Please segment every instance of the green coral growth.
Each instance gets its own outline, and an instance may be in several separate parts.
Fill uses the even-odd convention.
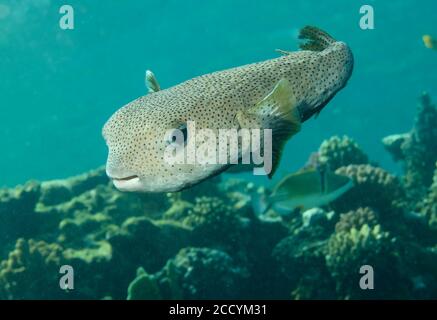
[[[320,163],[327,166],[330,170],[334,171],[339,168],[345,166],[355,164],[367,164],[369,161],[368,156],[365,154],[354,140],[347,136],[340,137],[338,136],[334,136],[329,139],[322,142],[318,151],[319,155],[319,159]]]
[[[129,286],[128,293],[128,299],[157,299],[159,296],[167,299],[189,299],[236,298],[239,294],[239,284],[244,273],[234,263],[231,257],[222,251],[205,248],[184,248],[158,272],[152,275],[147,274],[144,270],[140,268],[137,273],[137,277],[133,280]]]
[[[379,218],[377,213],[369,207],[359,208],[357,210],[353,211],[343,214],[341,214],[339,220],[335,226],[335,231],[338,233],[345,231],[348,232],[353,228],[359,228],[363,226],[363,225],[367,225],[372,228],[379,224]]]
[[[157,300],[162,299],[158,285],[156,279],[152,276],[148,274],[141,266],[137,271],[137,276],[130,284],[128,288],[128,293],[127,300]]]
[[[396,259],[397,251],[395,244],[396,239],[391,236],[388,232],[382,230],[380,225],[371,226],[365,224],[358,228],[353,227],[348,231],[342,230],[333,234],[329,240],[326,249],[326,264],[336,282],[336,288],[339,298],[346,299],[400,297],[405,293],[403,286],[399,289],[390,281],[398,275],[394,276],[397,272],[397,263]],[[372,291],[366,291],[361,289],[358,284],[361,276],[359,271],[362,265],[369,265],[378,271],[374,282],[378,284],[378,290]]]
[[[421,210],[424,215],[427,219],[429,225],[432,230],[437,230],[437,161],[435,165],[436,167],[434,172],[433,183],[429,190],[428,196],[424,199],[421,205],[422,209]]]
[[[33,299],[37,298],[42,299],[67,298],[60,289],[58,276],[59,272],[59,267],[65,263],[62,248],[56,244],[49,244],[43,241],[25,240],[21,238],[17,240],[14,250],[9,253],[8,258],[0,263],[0,299]]]
[[[354,182],[354,188],[348,192],[346,196],[339,199],[333,203],[333,208],[339,212],[344,212],[362,207],[369,207],[388,214],[392,213],[398,202],[402,201],[403,193],[400,183],[396,177],[381,168],[368,165],[348,165],[348,166],[337,169],[335,173],[350,177]]]

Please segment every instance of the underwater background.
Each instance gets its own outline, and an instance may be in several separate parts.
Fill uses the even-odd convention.
[[[0,299],[200,299],[223,298],[306,299],[436,299],[437,294],[437,110],[433,102],[437,100],[437,52],[425,47],[422,40],[424,34],[437,35],[437,2],[431,0],[355,1],[277,0],[271,1],[217,0],[110,1],[67,1],[75,10],[75,30],[59,29],[59,8],[65,1],[43,0],[0,0],[0,241]],[[350,45],[356,59],[352,79],[315,120],[308,121],[301,132],[288,142],[278,173],[272,181],[250,175],[221,175],[180,193],[144,195],[120,193],[109,183],[102,166],[106,160],[107,151],[101,132],[103,124],[121,106],[145,93],[144,71],[151,68],[164,89],[204,73],[277,57],[275,49],[298,50],[298,30],[306,25],[315,25]],[[278,179],[304,166],[311,153],[317,152],[333,171],[352,177],[355,187],[328,207],[286,217],[270,212],[271,219],[262,220],[255,216],[249,194],[266,192]],[[358,285],[361,265],[372,265],[375,270],[376,290],[361,290]],[[72,265],[75,271],[75,289],[64,291],[59,288],[59,266]],[[361,30],[359,8],[365,4],[373,5],[375,12],[375,30]]]

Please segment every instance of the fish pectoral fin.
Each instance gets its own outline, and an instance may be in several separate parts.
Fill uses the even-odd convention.
[[[283,149],[288,139],[295,134],[300,131],[301,121],[296,99],[294,95],[289,81],[285,79],[281,79],[276,85],[272,91],[254,106],[236,115],[241,128],[247,128],[272,129],[272,139],[271,143],[272,149],[272,169],[267,177],[271,178],[278,167]]]
[[[145,74],[145,83],[149,94],[152,93],[159,91],[160,91],[160,87],[158,82],[153,72],[149,70],[147,70]]]

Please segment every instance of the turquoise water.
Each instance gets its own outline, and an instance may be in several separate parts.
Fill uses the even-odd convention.
[[[424,90],[436,97],[437,53],[424,47],[421,38],[426,33],[437,34],[437,3],[431,0],[369,1],[375,10],[375,30],[359,29],[359,9],[363,2],[346,0],[328,1],[303,0],[265,1],[222,0],[218,1],[171,0],[161,1],[69,1],[75,10],[75,30],[59,29],[59,7],[65,2],[45,0],[22,1],[0,0],[0,150],[1,186],[11,186],[33,179],[43,180],[71,176],[101,165],[106,161],[106,147],[101,136],[102,125],[115,110],[146,92],[143,79],[146,68],[154,71],[163,87],[168,87],[201,74],[275,57],[275,49],[296,50],[298,29],[307,24],[319,26],[350,45],[355,55],[355,70],[350,82],[323,111],[318,119],[309,121],[301,133],[288,143],[280,172],[289,172],[302,166],[311,152],[316,150],[322,140],[336,134],[346,134],[354,138],[371,158],[394,172],[397,168],[379,141],[386,135],[410,130],[416,109],[417,98]]]
[[[437,51],[426,47],[421,37],[427,33],[437,39],[437,2],[433,0],[359,0],[208,0],[116,1],[0,0],[0,299],[406,299],[437,299]],[[144,81],[145,69],[152,69],[163,89],[203,74],[277,57],[276,49],[297,51],[299,30],[305,25],[317,26],[350,45],[356,61],[352,78],[317,117],[305,122],[301,131],[288,142],[273,181],[250,174],[213,176],[196,186],[176,193],[129,193],[116,190],[103,168],[108,151],[101,133],[103,125],[116,110],[147,92]],[[294,175],[276,190],[272,188],[277,180],[303,167],[312,153],[319,150],[319,161],[337,173],[310,171]],[[360,29],[360,6],[368,4],[374,7],[375,30]],[[74,8],[74,30],[61,30],[59,8],[66,3]],[[392,146],[386,150],[380,139],[404,132]],[[133,186],[136,178],[114,180],[115,184]],[[362,285],[366,276],[376,290]],[[287,195],[284,207],[280,207],[283,189]],[[279,203],[267,203],[276,197]]]

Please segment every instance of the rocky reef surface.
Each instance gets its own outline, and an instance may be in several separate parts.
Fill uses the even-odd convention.
[[[31,181],[22,186],[0,190],[0,299],[247,299],[254,298],[277,299],[437,299],[437,110],[428,97],[423,95],[414,126],[410,133],[386,137],[383,143],[396,160],[403,161],[404,174],[398,177],[375,165],[351,137],[334,137],[322,142],[319,151],[320,161],[337,173],[352,177],[355,187],[328,206],[281,217],[271,210],[262,220],[253,213],[250,193],[264,191],[249,181],[216,177],[183,192],[168,194],[132,194],[117,192],[108,180],[102,168],[69,179],[44,182]],[[74,290],[61,290],[59,286],[59,267],[70,264],[74,269]],[[362,265],[370,265],[374,268],[375,290],[362,290],[359,285]]]

